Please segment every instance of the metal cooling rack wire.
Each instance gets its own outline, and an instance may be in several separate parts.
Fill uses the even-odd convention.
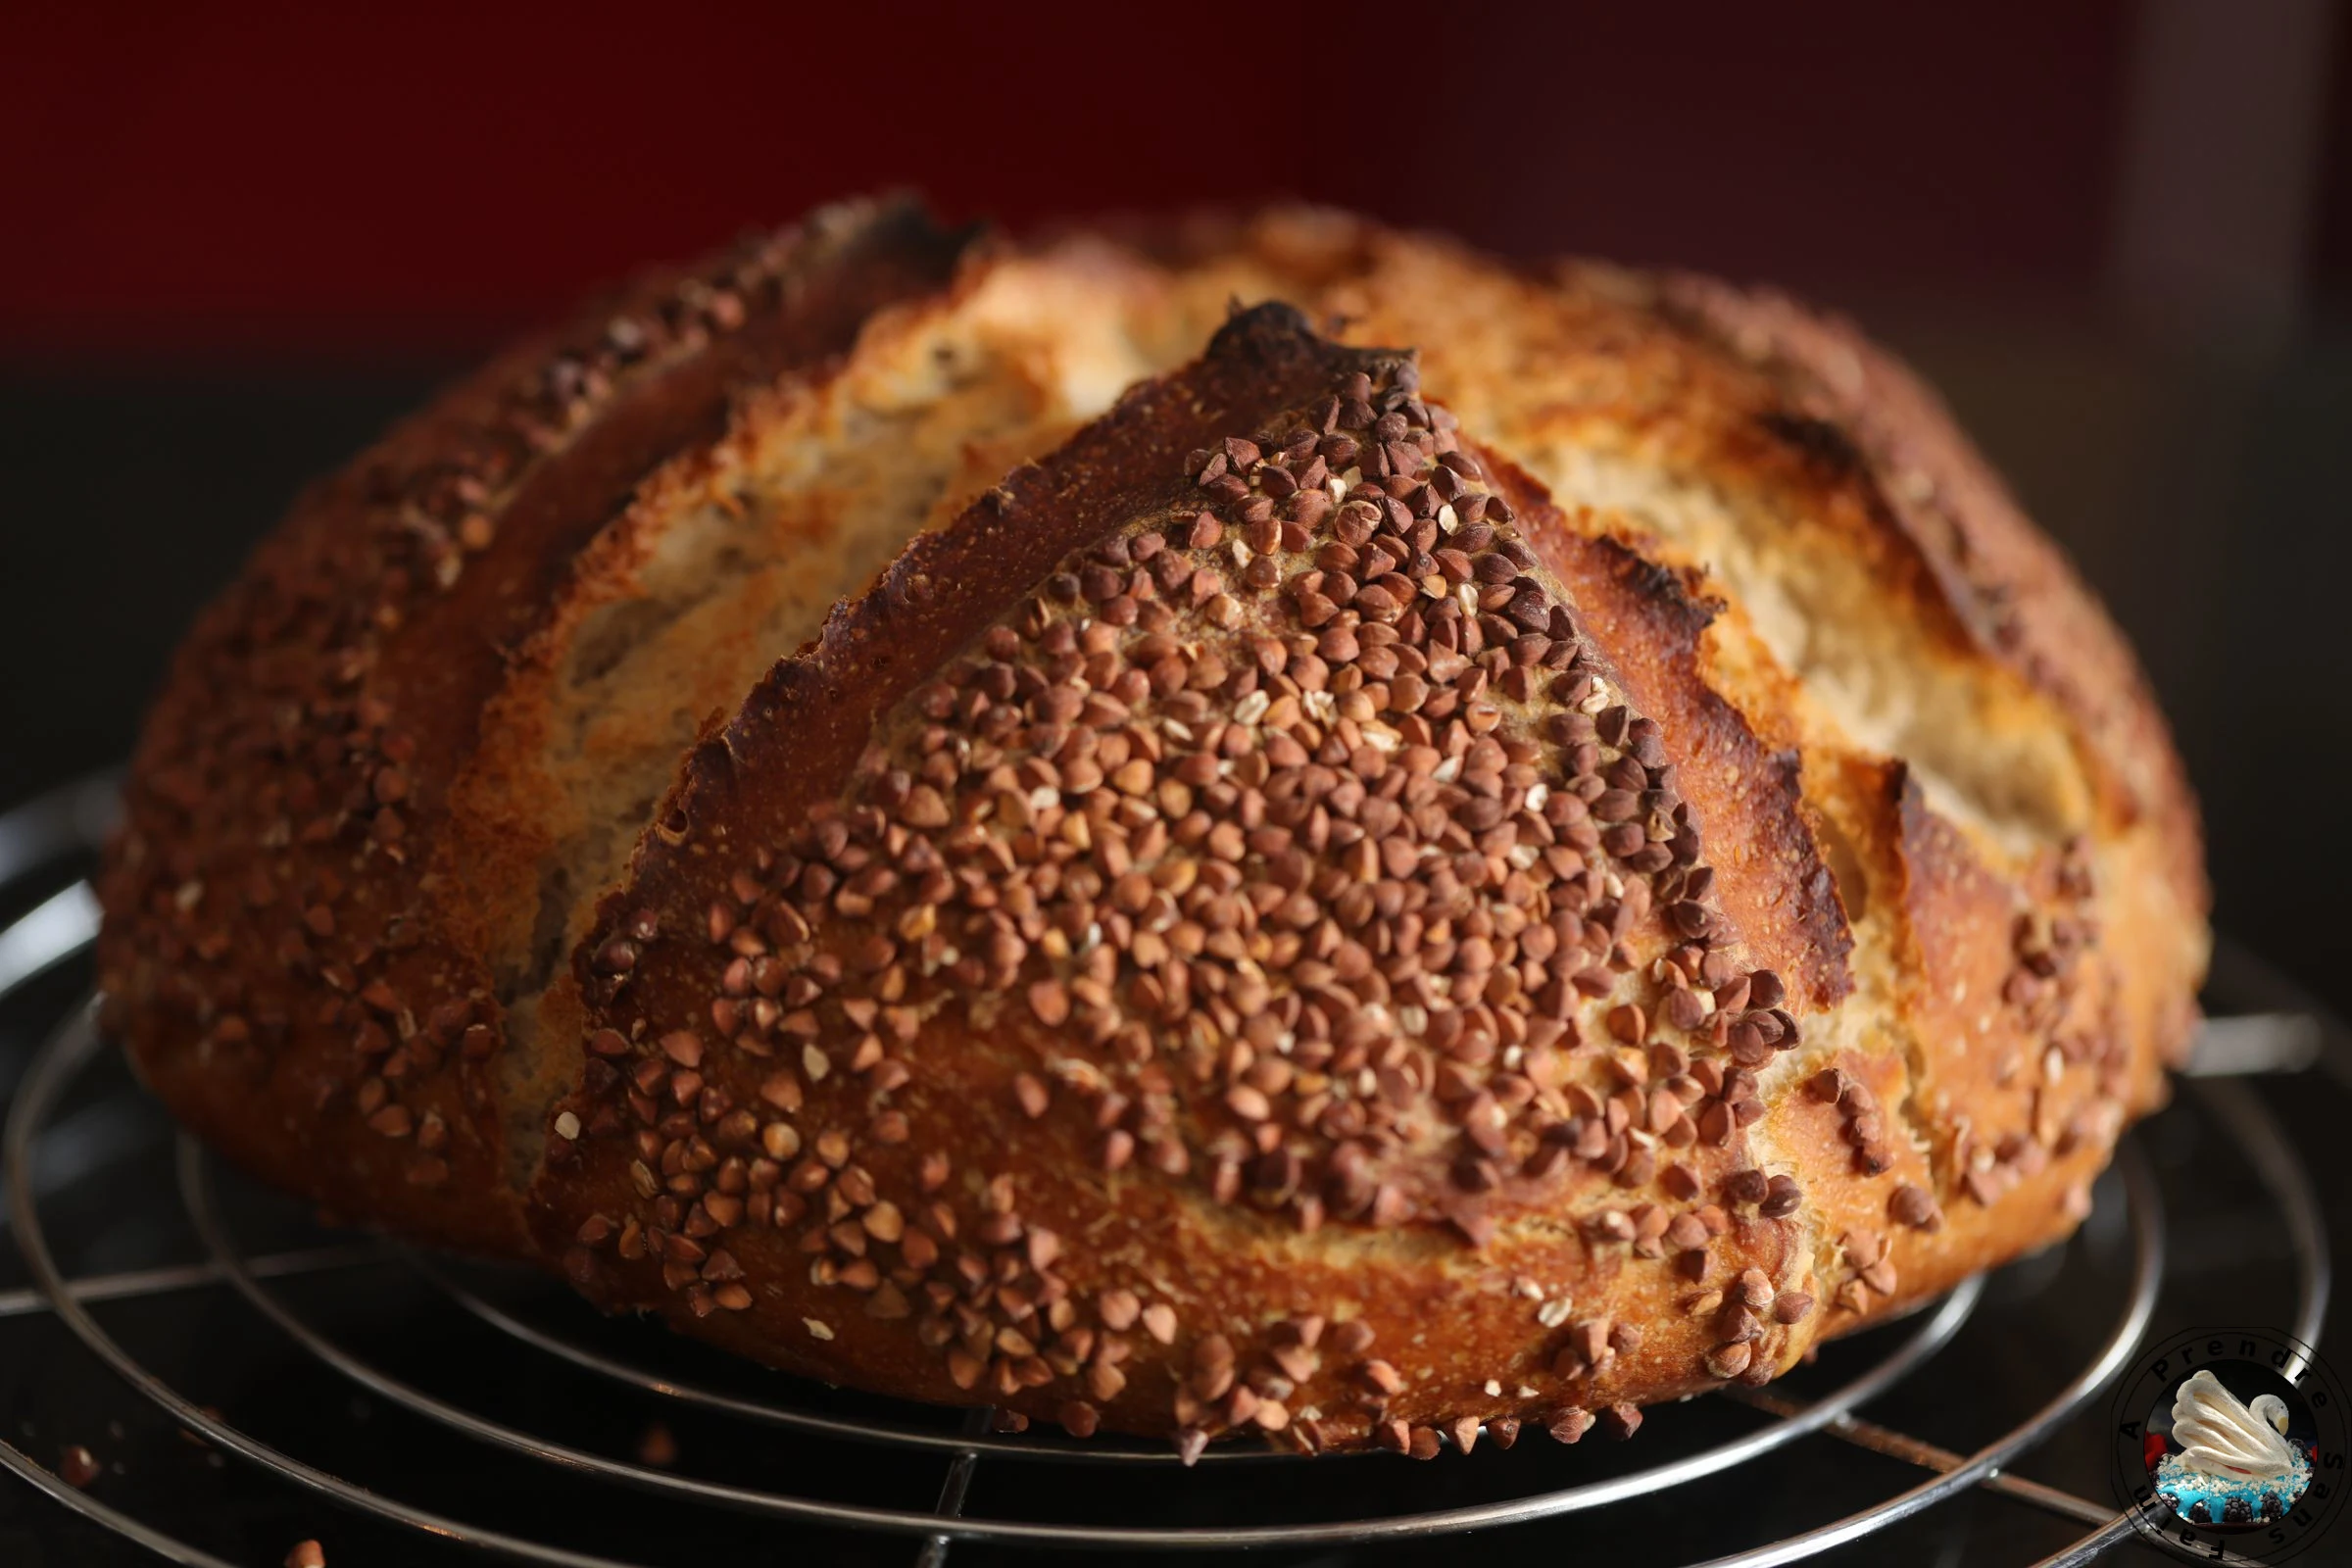
[[[1607,1481],[1483,1505],[1377,1518],[1296,1525],[1156,1529],[942,1516],[931,1512],[844,1504],[677,1477],[585,1451],[486,1420],[381,1373],[312,1328],[252,1278],[218,1220],[201,1152],[183,1143],[181,1170],[192,1216],[224,1278],[303,1348],[363,1387],[465,1435],[564,1468],[709,1503],[832,1526],[1033,1544],[1148,1549],[1329,1544],[1458,1532],[1555,1516],[1672,1487],[1794,1440],[1889,1386],[1948,1341],[1972,1310],[1982,1288],[1974,1282],[1947,1298],[1893,1354],[1800,1415],[1679,1460]],[[203,1409],[147,1370],[100,1326],[59,1274],[24,1179],[42,1124],[67,1085],[104,1047],[85,1005],[57,1033],[27,1075],[9,1117],[6,1142],[12,1207],[24,1259],[60,1320],[102,1361],[181,1426],[229,1453],[355,1509],[522,1560],[605,1568],[606,1560],[450,1520],[353,1485],[262,1443]],[[2145,1322],[2161,1266],[2161,1238],[2151,1179],[2143,1169],[2132,1180],[2138,1265],[2132,1298],[2109,1353],[2120,1360]],[[1845,1539],[1910,1513],[1979,1478],[1975,1471],[1943,1476],[1840,1525]],[[974,1465],[990,1444],[975,1435],[958,1444],[956,1462]],[[897,1442],[896,1430],[877,1425],[857,1434],[877,1442]],[[1752,1557],[1758,1568],[1787,1556]]]
[[[1696,1567],[1766,1568],[1849,1543],[1980,1484],[2082,1522],[2109,1521],[2050,1562],[2086,1562],[2130,1529],[2097,1503],[2002,1474],[2002,1468],[2066,1419],[2122,1368],[2147,1326],[2163,1272],[2163,1226],[2151,1170],[2131,1144],[2119,1158],[2134,1250],[2124,1310],[2090,1361],[2029,1420],[1971,1455],[1953,1454],[1852,1414],[1948,1343],[1979,1301],[1981,1280],[1954,1291],[1885,1357],[1825,1398],[1799,1406],[1763,1394],[1746,1399],[1775,1423],[1689,1457],[1612,1479],[1471,1507],[1306,1524],[1160,1529],[962,1517],[963,1498],[981,1461],[1165,1466],[1167,1450],[1131,1445],[1076,1445],[987,1433],[985,1411],[974,1412],[960,1435],[914,1424],[828,1414],[673,1381],[539,1329],[480,1298],[429,1257],[397,1252],[481,1323],[577,1369],[655,1396],[807,1433],[945,1454],[949,1468],[931,1511],[851,1505],[691,1480],[587,1452],[488,1419],[388,1376],[297,1314],[262,1282],[267,1278],[386,1259],[378,1247],[333,1248],[258,1257],[245,1256],[218,1208],[205,1154],[184,1137],[177,1152],[182,1196],[209,1255],[201,1265],[72,1282],[60,1275],[41,1229],[32,1159],[60,1095],[103,1047],[87,1005],[71,1014],[40,1053],[9,1110],[4,1151],[12,1215],[36,1290],[0,1295],[0,1316],[46,1306],[99,1357],[161,1409],[224,1451],[343,1505],[511,1560],[582,1568],[631,1566],[461,1522],[379,1495],[282,1453],[201,1410],[129,1356],[93,1319],[87,1302],[224,1282],[299,1346],[355,1383],[473,1440],[553,1465],[693,1500],[790,1519],[921,1537],[919,1563],[938,1565],[954,1539],[1139,1549],[1327,1544],[1368,1542],[1521,1523],[1601,1506],[1667,1488],[1819,1431],[1936,1470],[1932,1479],[1841,1520]],[[2211,1111],[2240,1146],[2285,1214],[2298,1258],[2298,1337],[2315,1343],[2329,1285],[2325,1234],[2309,1180],[2259,1102],[2233,1083],[2199,1084]],[[98,778],[0,817],[0,886],[100,837],[113,781]],[[42,969],[78,954],[95,932],[95,904],[77,883],[0,932],[0,998]],[[0,1443],[0,1461],[53,1498],[172,1561],[211,1568],[221,1560],[74,1489],[14,1447]],[[2292,1029],[2237,1030],[2239,1062],[2276,1058]],[[1214,1449],[1219,1464],[1284,1456]]]
[[[117,814],[118,773],[108,771],[85,778],[0,813],[0,891],[27,881],[67,855],[95,850],[111,830]],[[0,997],[81,951],[97,930],[98,906],[87,883],[75,879],[0,931]]]

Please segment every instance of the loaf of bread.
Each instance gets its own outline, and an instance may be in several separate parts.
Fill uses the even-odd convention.
[[[2155,1104],[2191,1029],[2208,936],[2195,808],[2129,648],[1916,380],[1848,330],[1773,296],[1580,263],[1524,270],[1320,211],[992,239],[887,202],[833,209],[694,271],[650,282],[489,367],[308,496],[190,635],[148,722],[105,877],[104,1014],[158,1096],[233,1162],[350,1219],[561,1270],[585,1294],[784,1369],[875,1392],[1200,1446],[1239,1432],[1311,1450],[1631,1433],[1645,1402],[1777,1374],[1812,1347],[2072,1230],[2124,1124]]]

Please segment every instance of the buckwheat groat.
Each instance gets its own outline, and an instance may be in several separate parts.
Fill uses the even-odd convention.
[[[196,633],[150,725],[107,883],[109,1017],[174,1110],[262,1176],[399,1230],[558,1266],[586,1293],[778,1365],[873,1390],[1201,1446],[1235,1432],[1311,1449],[1631,1434],[1644,1402],[1784,1369],[1816,1342],[2060,1234],[2188,1028],[2204,940],[2193,813],[2128,650],[1915,386],[1862,344],[1777,302],[1583,268],[1531,275],[1324,214],[980,247],[891,206],[828,214],[695,281],[654,285],[564,343],[498,367],[313,499]]]

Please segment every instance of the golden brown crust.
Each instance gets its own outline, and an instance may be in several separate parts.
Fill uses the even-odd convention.
[[[194,635],[150,724],[106,885],[108,1015],[173,1110],[262,1176],[398,1230],[559,1264],[588,1292],[776,1364],[878,1390],[1121,1430],[1431,1450],[1538,1420],[1563,1440],[1638,1425],[1640,1403],[1786,1367],[1812,1344],[2069,1230],[2125,1121],[2161,1098],[2160,1060],[2185,1043],[2204,941],[2193,808],[2129,650],[1922,390],[1860,340],[1774,299],[1583,266],[1521,272],[1329,214],[1282,213],[974,251],[891,207],[826,218],[726,261],[717,283],[655,284],[581,333],[502,361],[306,504]],[[796,597],[855,589],[868,553],[931,526],[798,658]]]
[[[2075,720],[2082,767],[2097,781],[2108,809],[2121,826],[2150,821],[2170,851],[2166,869],[2184,907],[2201,914],[2207,906],[2196,809],[2164,721],[2128,644],[2057,548],[2027,519],[1999,478],[1960,434],[1939,400],[1914,374],[1847,325],[1766,291],[1743,293],[1713,279],[1676,275],[1661,286],[1661,300],[1669,319],[1690,322],[1728,353],[1770,368],[1795,407],[1773,416],[1767,427],[1839,476],[1869,487],[1872,512],[1901,531],[1933,577],[1938,601],[1985,654],[2011,663]]]
[[[1615,535],[1563,528],[1538,538],[1564,575],[1579,584],[1579,599],[1599,640],[1609,648],[1633,697],[1664,728],[1665,744],[1699,816],[1721,833],[1733,827],[1748,853],[1736,879],[1725,879],[1718,895],[1757,959],[1797,986],[1805,1011],[1833,1008],[1853,990],[1847,960],[1853,944],[1829,872],[1802,810],[1798,759],[1791,751],[1768,748],[1744,714],[1709,685],[1700,641],[1721,606],[1703,599],[1703,580],[1646,559],[1634,543]]]
[[[831,212],[685,275],[654,278],[569,331],[503,357],[305,500],[192,633],[149,720],[131,773],[124,828],[110,858],[100,964],[112,1021],[146,1078],[183,1117],[264,1176],[342,1210],[463,1245],[514,1251],[524,1245],[496,1079],[506,1030],[489,936],[514,919],[512,877],[453,856],[446,802],[482,743],[481,717],[572,580],[579,555],[662,459],[720,433],[736,390],[846,349],[876,307],[944,284],[962,247],[906,203]]]

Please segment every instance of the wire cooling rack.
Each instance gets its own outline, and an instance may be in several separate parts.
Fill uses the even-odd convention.
[[[434,1255],[304,1220],[283,1200],[253,1191],[153,1113],[100,1035],[87,1000],[51,1004],[51,1027],[13,1090],[0,1150],[11,1233],[27,1284],[0,1294],[0,1319],[47,1317],[70,1337],[61,1352],[106,1368],[209,1465],[194,1510],[142,1507],[140,1473],[67,1477],[36,1445],[71,1414],[40,1407],[0,1449],[0,1464],[73,1513],[172,1562],[211,1568],[278,1560],[235,1529],[259,1489],[312,1507],[323,1536],[352,1516],[368,1524],[364,1560],[410,1561],[412,1551],[573,1568],[619,1568],[825,1552],[924,1566],[1052,1548],[1117,1556],[1259,1548],[1332,1564],[1394,1545],[1579,1517],[1582,1541],[1600,1524],[1651,1531],[1658,1561],[1702,1558],[1706,1568],[1766,1568],[1850,1545],[1978,1490],[2090,1528],[2043,1564],[2087,1563],[2132,1534],[2112,1503],[2009,1474],[2007,1467],[2081,1413],[2128,1363],[2149,1330],[2167,1275],[2168,1224],[2145,1136],[2128,1138],[2076,1244],[1956,1290],[1907,1320],[1825,1348],[1818,1364],[1769,1389],[1659,1408],[1624,1448],[1530,1444],[1416,1465],[1382,1454],[1312,1459],[1220,1446],[1186,1470],[1163,1446],[998,1433],[986,1410],[965,1415],[858,1396],[729,1362],[642,1324],[607,1322],[525,1271]],[[2187,1112],[2237,1161],[2283,1234],[2295,1338],[2317,1345],[2330,1295],[2327,1223],[2300,1153],[2261,1099],[2227,1074],[2306,1070],[2323,1057],[2331,1024],[2234,958],[2237,1010],[2209,1025]],[[70,878],[112,820],[113,779],[97,777],[0,816],[0,892],[21,914],[0,930],[0,1003],[82,959],[97,920],[87,883]],[[2024,1415],[1956,1452],[1858,1413],[1892,1399],[1971,1327],[1998,1345],[1998,1325],[1979,1318],[2058,1299],[2074,1328],[2062,1351],[2022,1357],[2041,1383]],[[1806,1491],[1858,1447],[1928,1473],[1836,1517],[1806,1521],[1803,1500],[1717,1509],[1747,1537],[1725,1551],[1719,1533],[1676,1526],[1689,1498],[1769,1460]],[[143,1236],[180,1238],[174,1260],[138,1267],[76,1266],[123,1224]],[[124,1332],[115,1318],[168,1300],[179,1333]],[[224,1380],[252,1420],[216,1403],[217,1360],[263,1368]],[[417,1501],[383,1480],[384,1461],[422,1452],[432,1463],[389,1466],[432,1497]],[[272,1391],[344,1417],[288,1422]],[[87,1376],[61,1370],[48,1403],[78,1402]],[[681,1463],[671,1426],[693,1431],[696,1463]]]

